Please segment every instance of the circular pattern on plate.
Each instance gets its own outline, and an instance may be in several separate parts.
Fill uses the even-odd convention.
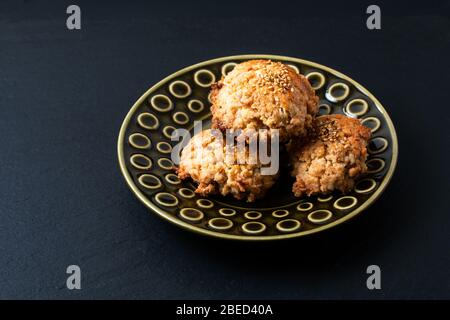
[[[262,213],[257,211],[247,211],[249,212],[245,212],[244,215],[245,218],[251,220],[256,220],[261,218],[262,217]]]
[[[382,137],[375,137],[370,140],[368,145],[367,148],[369,153],[372,154],[378,154],[384,152],[388,147],[388,140]]]
[[[156,146],[157,150],[161,153],[166,154],[171,153],[172,149],[172,147],[168,142],[162,141],[163,142],[159,142]]]
[[[380,128],[381,124],[381,123],[379,119],[375,117],[368,117],[361,120],[361,124],[362,124],[370,129],[373,134],[375,132]]]
[[[179,111],[180,112],[175,112],[173,115],[173,120],[176,124],[181,125],[187,124],[189,121],[189,117],[186,113]]]
[[[284,209],[278,209],[280,210],[276,210],[272,212],[272,216],[276,218],[281,218],[285,217],[289,215],[289,211]]]
[[[311,86],[314,90],[318,90],[322,88],[324,85],[326,80],[323,74],[319,72],[312,72],[308,74],[307,73],[306,77],[309,82]]]
[[[326,92],[325,95],[328,100],[332,102],[339,102],[345,100],[349,94],[350,90],[349,86],[347,84],[338,82],[340,83],[335,83],[330,86],[329,87]]]
[[[214,205],[214,204],[211,200],[205,199],[198,199],[196,203],[199,207],[204,208],[208,208],[208,209],[213,207]]]
[[[332,215],[332,213],[330,210],[320,209],[322,210],[317,210],[310,213],[307,217],[307,219],[311,222],[315,224],[322,224],[326,222],[331,219]]]
[[[300,211],[304,212],[307,211],[311,210],[314,206],[311,202],[302,202],[304,203],[300,203],[297,207],[297,210]]]
[[[178,198],[172,194],[170,193],[165,192],[161,192],[161,193],[156,194],[155,199],[158,204],[168,207],[173,207],[177,205],[178,203]]]
[[[142,174],[138,179],[140,185],[147,189],[157,189],[163,186],[159,178],[152,174]]]
[[[165,112],[169,112],[173,107],[173,103],[171,99],[165,95],[161,94],[157,94],[150,99],[150,103],[153,108],[157,111],[165,113]]]
[[[203,111],[204,109],[204,104],[202,101],[195,99],[189,101],[187,106],[190,111],[194,113],[199,113]]]
[[[331,114],[331,110],[332,110],[330,105],[324,103],[319,105],[319,112],[318,110],[319,115],[327,115]]]
[[[180,210],[180,216],[184,219],[193,222],[199,222],[203,219],[204,215],[205,214],[201,211],[197,209],[193,208],[184,208]]]
[[[212,228],[218,230],[226,230],[230,229],[233,225],[233,222],[230,220],[225,218],[219,217],[211,219],[208,221],[208,225]]]
[[[357,204],[358,201],[356,197],[350,196],[343,196],[338,199],[333,203],[333,207],[340,210],[345,210],[349,209],[353,207]]]
[[[185,81],[177,80],[176,80],[169,85],[169,91],[174,97],[179,98],[184,98],[188,97],[191,93],[192,91],[190,86]]]
[[[159,126],[159,122],[158,118],[154,115],[150,113],[144,112],[138,116],[137,121],[140,126],[145,129],[152,130],[156,130]]]
[[[370,178],[366,178],[357,182],[355,186],[354,191],[357,193],[369,193],[376,189],[376,182],[374,179]]]
[[[394,170],[397,158],[397,141],[395,131],[387,113],[376,98],[353,80],[327,67],[295,58],[253,55],[228,57],[209,61],[181,70],[168,77],[150,89],[137,101],[128,114],[120,130],[118,145],[120,168],[128,184],[141,201],[160,216],[184,228],[204,234],[229,239],[252,240],[266,240],[292,238],[322,231],[348,220],[369,206],[386,187]],[[215,196],[204,199],[193,191],[196,187],[189,181],[179,181],[170,157],[172,149],[171,134],[173,130],[182,127],[192,131],[193,121],[202,120],[205,128],[210,124],[210,85],[232,70],[236,64],[249,59],[269,59],[283,62],[304,73],[317,89],[317,94],[321,97],[320,114],[345,113],[350,116],[357,117],[376,134],[369,145],[370,157],[367,162],[369,174],[355,184],[355,189],[345,197],[355,197],[358,202],[333,193],[332,197],[327,196],[296,198],[292,196],[291,183],[283,183],[272,189],[264,199],[251,204],[228,197]]]
[[[146,156],[142,154],[133,154],[130,158],[130,162],[136,169],[143,170],[147,170],[151,168],[152,164],[152,163],[151,159]]]
[[[236,210],[235,210],[231,208],[222,208],[218,210],[221,215],[229,217],[230,216],[234,216],[236,214]]]
[[[151,141],[148,137],[143,134],[139,133],[133,133],[133,134],[129,136],[129,140],[128,140],[131,146],[138,149],[146,149],[150,147],[151,145]]]
[[[195,196],[195,192],[190,189],[186,188],[181,188],[178,190],[178,194],[182,197],[188,199],[194,198]]]
[[[250,234],[259,234],[265,231],[267,227],[266,226],[266,225],[260,222],[253,221],[251,222],[247,222],[242,225],[242,229],[245,233]]]
[[[367,172],[369,174],[374,174],[380,172],[384,169],[385,165],[385,161],[383,159],[379,158],[373,158],[366,161],[366,165],[368,169]]]
[[[174,130],[176,130],[176,128],[172,126],[168,125],[163,128],[163,133],[166,138],[171,139],[171,136]]]
[[[366,114],[369,110],[368,102],[363,99],[354,99],[347,103],[344,108],[344,113],[352,117],[358,117]]]
[[[194,76],[194,80],[196,84],[202,87],[206,87],[208,88],[216,81],[214,73],[206,69],[202,69],[195,72]]]
[[[293,232],[298,230],[301,226],[301,222],[297,220],[293,219],[284,219],[286,220],[279,221],[276,225],[276,227],[279,231],[284,232]]]
[[[174,166],[172,161],[170,159],[166,158],[163,157],[163,158],[158,159],[157,163],[160,168],[166,170],[172,170]]]
[[[178,176],[172,173],[165,175],[165,179],[169,184],[176,185],[177,185],[181,183],[181,181],[178,177]]]
[[[232,71],[237,64],[233,62],[228,62],[230,63],[225,63],[221,68],[221,73],[224,78],[228,73]]]
[[[322,196],[318,196],[317,199],[320,202],[326,202],[330,201],[333,197],[332,195],[320,195]]]

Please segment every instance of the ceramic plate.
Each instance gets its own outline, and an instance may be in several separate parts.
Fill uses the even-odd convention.
[[[118,155],[121,170],[130,189],[152,212],[181,227],[206,235],[229,239],[248,240],[270,240],[290,238],[316,233],[340,224],[350,219],[365,209],[377,199],[386,187],[393,174],[396,165],[398,149],[395,129],[385,109],[371,93],[352,79],[330,68],[311,62],[295,58],[269,55],[241,55],[210,60],[183,69],[167,77],[146,91],[131,108],[122,125],[118,140]],[[210,85],[233,69],[236,64],[249,59],[269,59],[286,63],[308,78],[320,99],[320,114],[345,114],[359,119],[372,130],[372,138],[368,146],[369,156],[367,163],[370,172],[357,182],[353,192],[344,195],[337,192],[331,195],[295,198],[291,191],[293,180],[289,175],[282,176],[264,199],[249,203],[222,196],[201,197],[194,193],[195,187],[191,182],[180,181],[172,170],[171,151],[177,142],[170,140],[172,131],[176,128],[192,129],[194,120],[202,120],[207,128],[211,116],[209,96]]]

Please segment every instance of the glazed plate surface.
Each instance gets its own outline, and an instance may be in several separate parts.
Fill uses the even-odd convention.
[[[120,168],[130,189],[151,211],[183,228],[210,236],[240,240],[270,240],[292,238],[322,231],[347,221],[371,205],[382,193],[391,179],[397,162],[398,148],[395,129],[385,109],[371,93],[355,81],[335,70],[312,62],[290,57],[267,55],[240,55],[206,61],[183,69],[165,78],[145,92],[131,108],[121,127],[118,140],[118,153]],[[263,199],[250,203],[220,196],[202,197],[194,193],[195,187],[192,182],[179,180],[172,170],[171,151],[178,141],[171,141],[171,132],[177,128],[192,129],[195,120],[202,120],[205,129],[209,126],[211,117],[209,97],[210,85],[232,70],[236,64],[251,59],[269,59],[282,62],[289,65],[308,78],[320,99],[319,114],[343,114],[358,118],[372,130],[372,138],[369,144],[368,174],[358,181],[353,191],[344,195],[338,192],[325,196],[295,198],[291,191],[293,180],[285,168],[281,167],[282,173],[276,184]]]

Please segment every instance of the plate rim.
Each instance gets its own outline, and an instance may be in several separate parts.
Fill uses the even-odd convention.
[[[360,84],[351,78],[334,69],[312,61],[282,55],[260,54],[244,54],[227,56],[206,60],[181,69],[167,76],[152,86],[139,97],[127,113],[121,125],[117,142],[117,150],[120,169],[126,181],[128,186],[133,193],[146,207],[150,209],[159,216],[170,222],[187,230],[200,234],[217,238],[232,240],[253,241],[261,241],[278,240],[295,238],[317,233],[337,226],[349,220],[368,208],[380,197],[390,182],[397,164],[398,154],[398,141],[396,131],[393,123],[389,115],[386,110],[376,97],[368,90]],[[194,226],[177,218],[170,213],[163,210],[150,201],[147,196],[141,192],[134,182],[126,167],[124,152],[123,148],[126,129],[135,111],[149,95],[163,84],[177,77],[182,74],[206,65],[228,61],[235,59],[265,59],[280,60],[289,62],[293,62],[324,70],[350,83],[372,100],[385,118],[390,132],[392,136],[392,159],[386,175],[375,192],[368,198],[364,204],[343,217],[331,223],[310,230],[306,230],[287,234],[260,236],[246,236],[222,233]]]

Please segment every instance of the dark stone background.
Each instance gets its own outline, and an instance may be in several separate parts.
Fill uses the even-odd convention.
[[[142,2],[72,1],[82,8],[82,31],[68,31],[65,26],[67,1],[1,1],[0,6],[0,298],[174,298],[187,299],[288,298],[292,299],[367,298],[450,298],[450,258],[449,165],[449,69],[450,37],[449,1],[396,2],[378,1],[382,11],[382,31],[369,31],[365,26],[367,1],[311,2],[307,3],[212,1],[202,3]],[[116,141],[121,122],[134,101],[155,82],[178,69],[211,58],[242,53],[270,53],[304,58],[332,67],[350,76],[371,90],[387,108],[397,129],[400,151],[398,167],[390,186],[375,205],[354,220],[333,230],[297,240],[269,243],[242,243],[210,239],[184,231],[151,214],[129,191],[118,169]],[[82,290],[69,291],[65,288],[66,266],[76,264],[82,268]],[[377,263],[382,269],[382,291],[366,290],[366,266]]]

